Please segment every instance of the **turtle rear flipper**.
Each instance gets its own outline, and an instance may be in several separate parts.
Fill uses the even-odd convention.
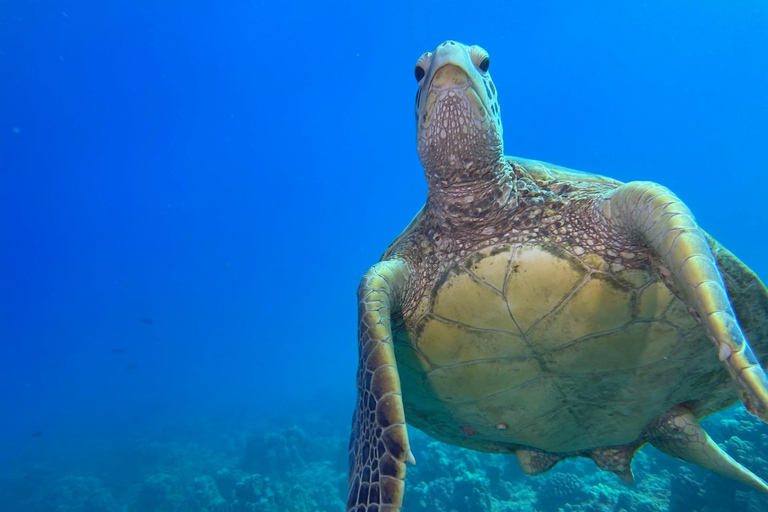
[[[365,274],[358,290],[359,322],[359,364],[357,376],[358,397],[350,443],[349,464],[349,491],[347,505],[347,512],[399,512],[404,491],[405,462],[415,463],[409,445],[399,377],[393,344],[391,314],[406,284],[409,275],[404,263],[394,260],[379,262]]]
[[[659,450],[667,454],[710,470],[723,476],[746,484],[761,492],[768,493],[768,485],[761,479],[733,459],[718,446],[708,435],[701,426],[693,413],[683,406],[677,406],[660,416],[649,425],[648,434],[650,443]]]
[[[768,379],[740,327],[729,299],[724,282],[705,234],[697,225],[689,209],[672,192],[660,185],[648,182],[631,182],[614,189],[600,204],[600,211],[613,227],[623,234],[648,245],[664,263],[669,274],[663,276],[667,282],[693,310],[718,350],[719,359],[723,362],[737,386],[739,396],[749,412],[768,423]]]

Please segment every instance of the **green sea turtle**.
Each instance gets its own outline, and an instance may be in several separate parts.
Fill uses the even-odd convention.
[[[405,421],[442,441],[480,451],[515,454],[524,473],[540,474],[567,457],[585,457],[632,483],[631,460],[635,452],[647,443],[666,453],[767,492],[768,485],[720,450],[699,425],[699,419],[741,401],[752,414],[768,420],[768,380],[747,339],[764,362],[768,351],[768,291],[751,270],[699,228],[687,207],[667,188],[651,182],[621,182],[536,161],[504,156],[497,91],[488,73],[489,57],[483,48],[447,41],[417,61],[417,145],[429,188],[426,205],[362,279],[359,289],[359,346],[358,395],[350,446],[348,512],[395,512],[402,506],[406,462],[416,463],[409,444]]]

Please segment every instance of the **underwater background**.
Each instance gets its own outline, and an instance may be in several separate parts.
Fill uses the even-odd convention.
[[[0,19],[0,511],[133,512],[339,511],[346,500],[347,444],[355,400],[357,283],[423,204],[427,190],[414,144],[415,59],[448,38],[485,47],[491,55],[491,72],[500,95],[507,154],[538,159],[623,180],[653,180],[671,188],[690,206],[701,226],[766,279],[768,155],[768,6],[761,0],[722,1],[270,2],[1,0]],[[627,486],[589,461],[569,460],[539,478],[524,477],[513,457],[480,454],[441,444],[410,428],[417,466],[409,468],[403,511],[768,511],[768,498],[748,488],[644,448],[635,458],[635,486]],[[714,439],[759,476],[768,477],[768,429],[737,406],[704,422]]]

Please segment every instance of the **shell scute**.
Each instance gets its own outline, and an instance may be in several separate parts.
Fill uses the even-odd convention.
[[[480,280],[502,293],[504,286],[505,278],[510,259],[509,246],[505,245],[501,245],[490,249],[489,251],[482,251],[467,259],[465,263],[465,267]]]
[[[667,288],[661,281],[658,280],[653,282],[641,290],[637,299],[637,305],[636,318],[641,319],[654,319],[659,318],[671,303],[674,297]]]
[[[438,318],[431,318],[424,326],[418,339],[418,346],[420,350],[430,354],[430,361],[437,366],[453,364],[457,361],[467,362],[484,359],[510,358],[532,356],[534,351],[525,343],[521,335],[503,331],[475,329],[466,325],[444,321]]]
[[[512,440],[521,444],[535,444],[528,442],[538,438],[540,430],[546,426],[546,417],[558,411],[567,412],[565,405],[554,381],[548,376],[540,376],[508,390],[499,392],[476,402],[469,402],[454,406],[454,412],[458,415],[466,415],[467,420],[474,420],[473,426],[487,439]],[[501,432],[494,426],[500,423],[509,425],[508,430]],[[569,415],[559,414],[558,416],[568,417],[568,421],[559,424],[561,428],[573,420]]]
[[[512,333],[519,330],[511,318],[505,302],[499,291],[485,284],[461,267],[455,267],[456,272],[449,276],[442,285],[437,288],[432,303],[432,311],[434,315],[456,323],[482,329],[504,330]]]
[[[677,333],[672,327],[659,323],[637,322],[617,331],[593,336],[570,343],[544,355],[543,358],[549,370],[559,373],[583,373],[606,372],[620,370],[628,370],[658,362],[667,357],[679,341]]]
[[[551,313],[588,274],[588,270],[575,256],[562,252],[560,257],[538,247],[523,247],[513,253],[505,288],[505,295],[509,310],[520,329],[525,332],[538,320]]]
[[[631,294],[627,290],[611,284],[600,278],[601,274],[594,274],[581,286],[559,307],[548,315],[528,333],[529,340],[542,350],[549,350],[588,335],[618,329],[632,320]]]
[[[446,367],[439,367],[430,372],[429,379],[434,391],[445,398],[448,403],[476,402],[480,401],[498,393],[502,393],[531,381],[541,374],[541,367],[539,361],[533,358],[502,359],[478,361]]]

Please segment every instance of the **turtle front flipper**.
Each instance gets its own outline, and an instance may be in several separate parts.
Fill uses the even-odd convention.
[[[378,263],[365,274],[358,290],[359,322],[359,364],[357,376],[358,397],[356,410],[354,414],[349,457],[349,491],[347,505],[347,512],[399,512],[404,492],[405,462],[416,463],[410,450],[392,335],[391,316],[406,285],[409,273],[405,264],[395,259]]]
[[[740,397],[749,412],[768,422],[768,380],[740,327],[727,294],[723,280],[705,234],[697,225],[689,209],[672,192],[658,184],[646,182],[631,182],[614,189],[599,205],[599,210],[613,228],[623,235],[649,246],[663,261],[670,275],[664,277],[673,283],[681,297],[695,313],[718,350],[719,355],[737,385]]]

